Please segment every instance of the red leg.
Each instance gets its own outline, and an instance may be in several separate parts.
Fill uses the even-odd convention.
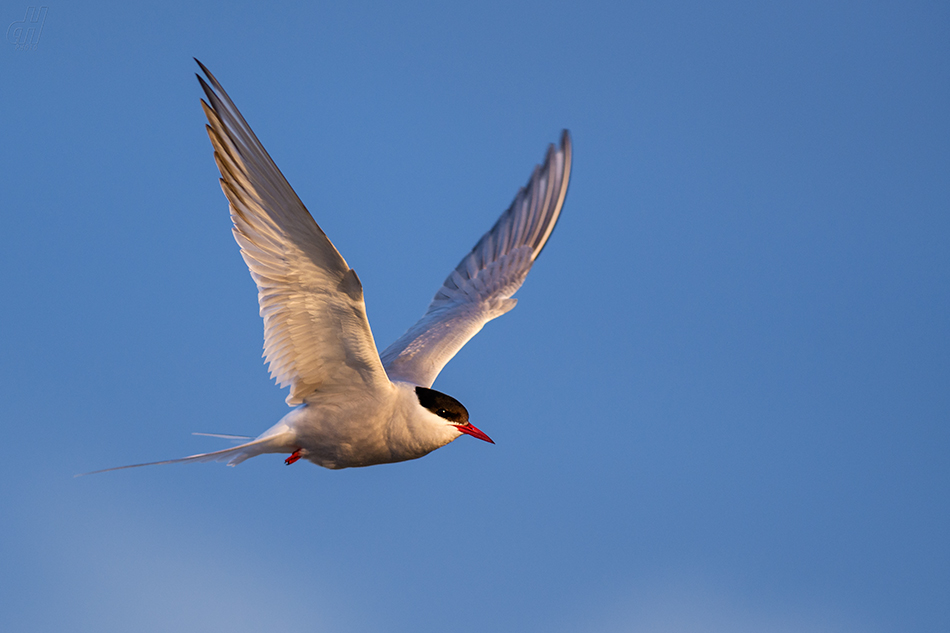
[[[290,465],[298,461],[301,457],[301,449],[297,449],[287,458],[285,460],[285,465]]]

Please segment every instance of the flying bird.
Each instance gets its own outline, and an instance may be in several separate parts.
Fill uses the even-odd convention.
[[[234,236],[257,287],[264,328],[264,354],[272,379],[291,390],[285,401],[294,408],[259,437],[217,436],[248,441],[232,448],[171,460],[117,467],[96,472],[151,465],[195,461],[223,461],[233,466],[259,454],[285,453],[288,466],[302,458],[332,470],[417,459],[465,434],[492,443],[492,439],[470,422],[468,410],[456,399],[431,388],[445,364],[489,321],[510,311],[518,301],[511,296],[518,290],[556,225],[567,193],[571,164],[570,132],[563,130],[559,147],[552,146],[508,208],[447,277],[420,320],[380,354],[368,323],[360,280],[315,221],[220,84],[202,63],[196,60],[205,76],[196,75],[208,100],[201,100],[224,194],[229,202]]]

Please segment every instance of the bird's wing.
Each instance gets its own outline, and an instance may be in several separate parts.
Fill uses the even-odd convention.
[[[259,292],[260,313],[264,320],[264,354],[271,373],[281,387],[290,386],[287,404],[294,405],[304,402],[310,395],[320,391],[358,388],[381,388],[389,382],[378,355],[365,310],[361,282],[307,210],[215,77],[198,61],[208,81],[197,76],[211,105],[202,100],[223,190],[229,201],[234,235]]]
[[[446,279],[421,319],[380,355],[391,380],[401,380],[429,388],[446,363],[489,321],[511,310],[518,300],[511,298],[521,285],[554,229],[567,193],[571,164],[571,144],[569,131],[562,132],[560,148],[549,147],[544,164],[536,167],[527,185],[520,190],[511,205]]]

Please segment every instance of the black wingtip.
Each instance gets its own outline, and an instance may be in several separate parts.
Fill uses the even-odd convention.
[[[212,105],[215,104],[215,95],[213,89],[208,84],[202,76],[196,74],[196,76],[199,81],[200,85],[208,100]],[[213,106],[212,109],[216,109]]]
[[[560,145],[562,150],[570,147],[572,142],[571,137],[570,131],[566,128],[562,130]]]
[[[198,65],[210,84],[214,86],[216,90],[221,90],[220,85],[214,76],[206,66],[201,61],[196,58],[193,58]],[[204,87],[207,86],[206,80],[196,73],[196,75]],[[205,90],[207,93],[207,88]]]

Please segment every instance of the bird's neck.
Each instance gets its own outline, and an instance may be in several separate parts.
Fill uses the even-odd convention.
[[[419,403],[414,384],[395,382],[399,394],[396,410],[390,421],[390,426],[387,430],[391,447],[405,452],[404,460],[419,457],[445,445],[458,437],[459,433],[446,421],[423,408]]]

